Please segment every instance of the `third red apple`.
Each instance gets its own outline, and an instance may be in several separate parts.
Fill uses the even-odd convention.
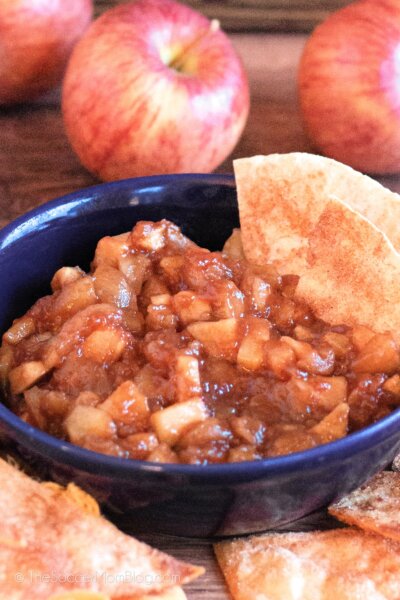
[[[299,90],[301,109],[306,129],[317,148],[327,155],[362,171],[376,174],[395,173],[400,171],[400,2],[396,0],[360,0],[336,12],[316,29],[307,43],[301,60],[299,74]]]

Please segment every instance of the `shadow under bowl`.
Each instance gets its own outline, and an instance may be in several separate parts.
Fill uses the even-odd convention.
[[[400,410],[373,425],[332,443],[295,454],[252,462],[206,466],[162,464],[116,458],[92,452],[57,439],[23,422],[4,405],[0,403],[0,434],[11,450],[43,477],[65,483],[72,480],[96,497],[118,522],[118,514],[131,531],[202,537],[234,535],[260,531],[294,521],[322,507],[358,486],[389,463],[400,449]],[[47,203],[13,222],[0,232],[0,331],[6,330],[14,318],[23,314],[36,299],[50,291],[49,283],[55,271],[63,265],[78,265],[87,270],[98,239],[106,235],[114,235],[131,229],[136,221],[166,218],[176,223],[195,242],[211,249],[220,249],[238,222],[237,202],[233,177],[217,175],[176,175],[134,179],[95,186]]]

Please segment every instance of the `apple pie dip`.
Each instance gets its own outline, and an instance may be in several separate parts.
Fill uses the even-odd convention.
[[[0,356],[0,369],[10,408],[26,422],[64,440],[93,451],[126,458],[172,463],[207,464],[253,460],[300,451],[336,440],[383,417],[400,404],[400,353],[395,339],[388,333],[377,333],[365,326],[330,325],[317,318],[308,306],[294,298],[299,277],[291,274],[280,276],[271,264],[250,264],[243,255],[240,231],[235,229],[221,252],[212,252],[187,239],[176,225],[165,221],[136,223],[131,232],[99,240],[89,274],[76,267],[63,267],[56,272],[51,282],[52,294],[40,299],[4,333]]]

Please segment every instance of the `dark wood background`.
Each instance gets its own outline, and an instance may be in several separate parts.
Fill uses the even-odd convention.
[[[229,31],[268,31],[291,32],[309,32],[331,12],[351,2],[347,0],[186,0],[185,3],[194,7],[210,17],[219,19],[223,28]],[[96,0],[96,11],[99,15],[104,9],[119,3],[118,0]]]

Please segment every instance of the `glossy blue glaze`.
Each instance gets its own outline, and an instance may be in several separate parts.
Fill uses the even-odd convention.
[[[333,443],[296,454],[254,462],[209,466],[167,465],[119,459],[94,453],[56,439],[26,424],[0,403],[0,432],[16,452],[37,469],[40,474],[64,483],[73,480],[97,497],[110,512],[124,514],[124,523],[129,519],[131,531],[148,531],[194,536],[230,535],[259,531],[293,521],[321,507],[360,484],[388,463],[400,449],[400,411],[395,412],[374,425]],[[220,248],[238,221],[235,187],[232,177],[215,175],[176,175],[129,180],[96,186],[45,204],[4,228],[0,233],[0,331],[4,330],[40,296],[49,291],[49,282],[54,272],[62,265],[77,265],[87,268],[98,239],[107,234],[116,234],[130,229],[137,220],[167,218],[182,226],[185,233],[200,244],[215,249]]]

